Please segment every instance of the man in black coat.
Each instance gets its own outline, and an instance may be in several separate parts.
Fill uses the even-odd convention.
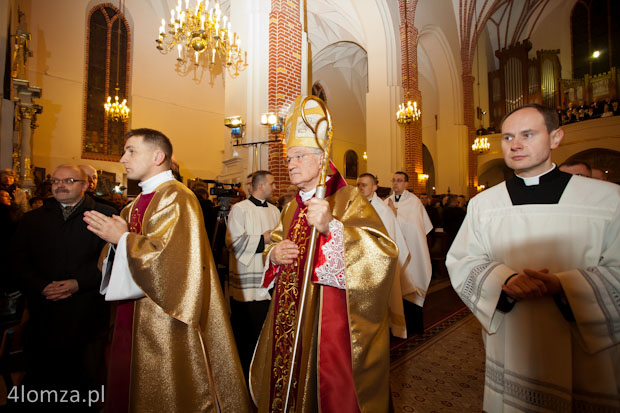
[[[458,206],[458,201],[456,196],[450,195],[448,198],[447,203],[443,210],[443,220],[444,232],[448,233],[449,239],[450,246],[455,238],[466,215],[466,210]]]
[[[26,296],[30,317],[26,330],[26,377],[24,383],[26,390],[48,388],[71,390],[101,389],[105,376],[104,354],[109,316],[108,306],[99,292],[101,273],[98,267],[98,259],[105,242],[88,230],[82,218],[84,211],[93,209],[110,216],[116,212],[113,208],[100,204],[84,193],[88,190],[88,176],[78,167],[64,165],[57,167],[52,176],[52,190],[54,198],[47,201],[44,206],[24,215],[14,239],[17,281]]]

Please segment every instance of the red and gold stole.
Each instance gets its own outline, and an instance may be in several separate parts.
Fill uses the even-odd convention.
[[[275,412],[283,411],[287,385],[291,366],[291,354],[295,338],[295,331],[300,305],[302,282],[312,228],[307,224],[307,208],[297,194],[297,208],[286,238],[296,243],[300,252],[298,259],[294,263],[277,268],[271,267],[266,274],[265,281],[267,286],[277,274],[273,299],[275,303],[274,307],[272,352],[270,386],[270,411]],[[359,411],[354,389],[346,298],[346,291],[327,286],[322,286],[322,297],[319,349],[320,353],[319,380],[319,392],[322,411]],[[331,195],[347,184],[333,166],[335,173],[327,183],[327,196]],[[321,248],[329,239],[320,234],[315,253],[314,270],[325,261]],[[299,367],[297,367],[290,391],[294,401],[299,381]],[[299,366],[303,350],[300,337],[296,363]],[[314,314],[305,314],[306,320]],[[314,272],[312,279],[316,282],[316,276]]]
[[[128,412],[129,402],[130,379],[133,326],[134,300],[126,300],[118,303],[116,315],[114,332],[110,352],[110,363],[108,373],[108,398],[106,402],[106,410],[110,412]],[[154,195],[154,192],[140,196],[131,209],[130,213],[129,232],[142,234],[143,220],[144,214]]]

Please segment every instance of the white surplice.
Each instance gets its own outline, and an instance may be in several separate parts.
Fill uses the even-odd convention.
[[[432,269],[426,236],[433,228],[432,224],[424,207],[419,199],[409,191],[405,190],[397,203],[392,193],[385,201],[386,205],[390,198],[397,210],[397,219],[405,239],[410,255],[410,259],[404,270],[407,275],[401,278],[401,286],[404,298],[419,306],[423,306],[426,294],[432,275]]]
[[[504,182],[479,194],[470,201],[466,218],[448,254],[446,264],[455,290],[481,323],[486,347],[486,376],[483,409],[488,412],[529,411],[616,411],[620,406],[620,187],[613,184],[573,175],[557,204],[543,204],[513,205]],[[518,301],[510,312],[504,313],[496,309],[504,283],[513,273],[522,273],[525,268],[537,270],[547,269],[559,277],[568,303],[576,321],[571,323],[564,317],[554,299],[549,297]]]
[[[266,207],[257,206],[249,200],[244,200],[232,206],[227,222],[226,245],[230,252],[230,284],[229,288],[230,294],[235,300],[243,302],[270,300],[271,297],[267,289],[262,287],[261,282],[263,274],[263,253],[256,251],[264,233],[275,228],[279,220],[280,212],[277,207],[268,203]]]

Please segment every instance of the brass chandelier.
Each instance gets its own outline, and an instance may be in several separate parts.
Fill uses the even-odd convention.
[[[408,124],[418,120],[421,115],[421,110],[417,106],[417,102],[408,101],[405,106],[405,103],[401,103],[398,110],[396,114],[397,122],[402,125]]]
[[[122,103],[119,100],[119,84],[120,62],[120,56],[121,24],[123,23],[122,16],[122,12],[117,20],[118,24],[117,51],[116,83],[114,103],[112,101],[112,97],[108,96],[105,104],[104,105],[106,119],[109,119],[113,121],[119,121],[126,122],[128,119],[130,110],[127,105],[127,99],[123,99]],[[121,1],[119,0],[119,11],[122,10],[121,5]]]
[[[176,45],[178,62],[184,65],[191,61],[196,66],[200,65],[201,60],[208,60],[210,66],[214,67],[217,56],[225,63],[232,77],[236,77],[247,65],[247,52],[242,53],[240,40],[236,33],[231,31],[231,26],[227,16],[223,16],[219,4],[216,0],[213,7],[209,8],[210,0],[196,0],[195,5],[190,7],[190,0],[185,0],[185,9],[181,10],[182,0],[178,0],[177,8],[171,10],[169,24],[162,18],[162,24],[159,29],[159,35],[156,40],[157,48],[161,53],[166,54],[173,50]]]
[[[490,143],[487,138],[488,137],[476,137],[472,146],[472,151],[477,152],[475,153],[482,154],[488,152],[490,149]]]
[[[120,121],[124,122],[128,120],[130,110],[126,104],[128,99],[123,99],[123,101],[119,103],[119,89],[117,86],[115,89],[116,93],[114,102],[112,102],[112,97],[108,96],[105,105],[104,103],[105,114],[106,118],[110,119],[113,121]]]

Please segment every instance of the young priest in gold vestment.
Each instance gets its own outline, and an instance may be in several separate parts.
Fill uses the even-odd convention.
[[[250,404],[209,243],[206,237],[200,205],[191,191],[173,178],[170,168],[172,147],[167,137],[160,132],[148,128],[129,131],[121,163],[125,166],[129,179],[139,180],[142,194],[121,212],[121,216],[107,217],[101,214],[86,212],[84,218],[90,230],[111,244],[116,255],[107,257],[101,291],[108,301],[120,301],[112,346],[106,407],[110,411],[200,412],[207,411],[249,412]]]
[[[250,373],[250,389],[260,412],[276,412],[284,410],[296,323],[300,310],[300,293],[312,226],[316,227],[319,233],[311,283],[304,307],[303,323],[300,333],[300,345],[291,393],[290,411],[386,412],[389,407],[389,340],[388,299],[392,285],[398,249],[387,233],[379,217],[371,205],[354,187],[348,185],[331,164],[333,173],[327,180],[326,199],[317,199],[315,195],[324,154],[320,147],[327,145],[324,126],[317,122],[325,115],[315,101],[308,101],[306,108],[307,117],[319,131],[320,146],[313,133],[304,123],[301,117],[302,98],[298,97],[288,114],[286,122],[287,163],[291,183],[300,188],[299,194],[283,210],[278,225],[271,234],[272,243],[265,252],[267,265],[263,282],[264,287],[274,286],[272,302],[255,351]]]

